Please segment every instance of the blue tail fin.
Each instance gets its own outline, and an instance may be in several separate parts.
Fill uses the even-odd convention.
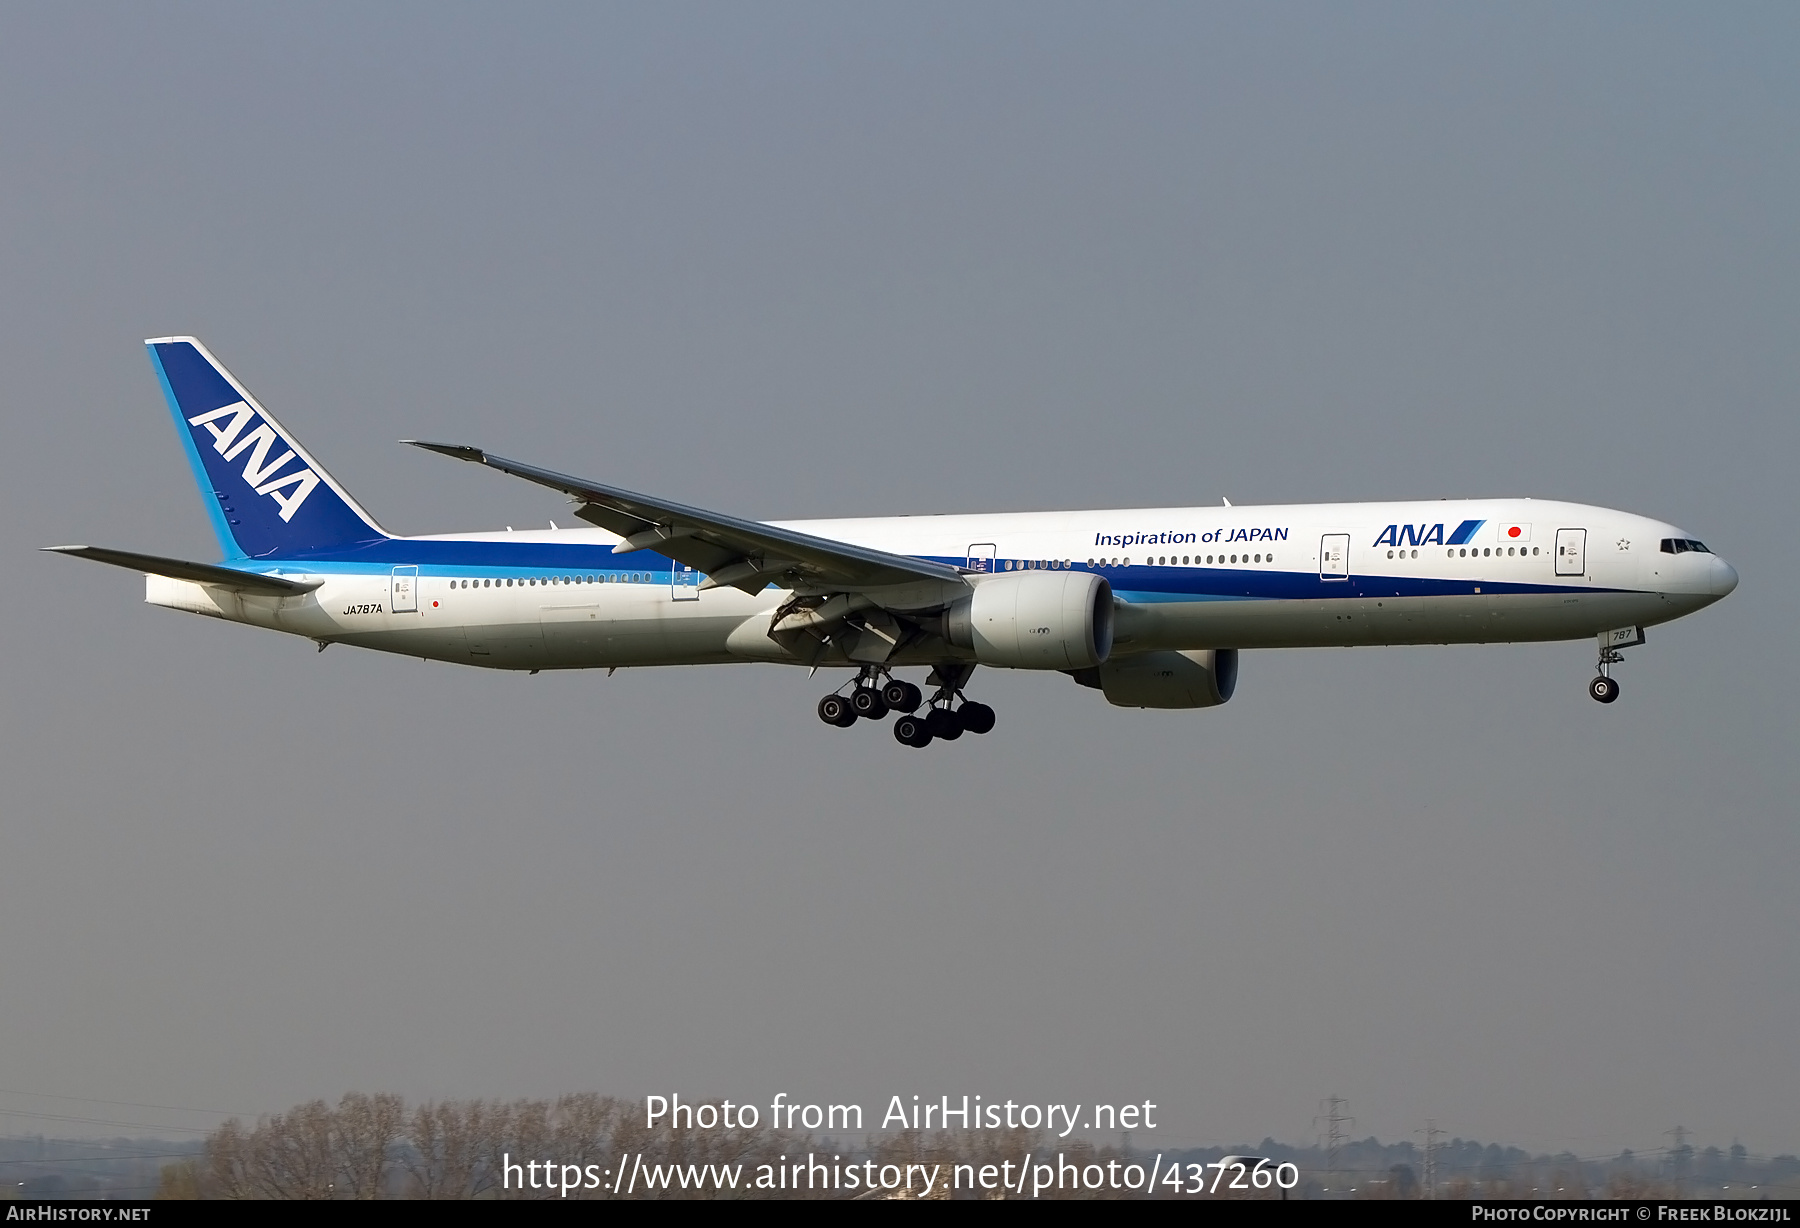
[[[180,337],[152,339],[146,343],[226,557],[254,558],[300,556],[338,549],[389,536],[196,339]]]

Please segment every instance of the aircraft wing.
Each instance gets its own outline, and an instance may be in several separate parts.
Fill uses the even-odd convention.
[[[868,548],[696,508],[500,458],[473,447],[407,440],[413,446],[489,467],[559,491],[579,503],[575,515],[622,537],[617,554],[646,548],[694,568],[707,577],[700,588],[735,586],[753,595],[772,583],[852,590],[927,580],[956,580],[963,574],[954,566]]]
[[[232,568],[87,545],[62,545],[42,548],[47,551],[88,559],[148,574],[184,580],[238,592],[269,596],[295,596],[320,588],[322,580],[291,580],[284,577],[240,571]]]

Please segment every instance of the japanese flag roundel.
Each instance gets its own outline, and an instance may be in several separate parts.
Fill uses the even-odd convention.
[[[1531,524],[1503,523],[1497,528],[1497,539],[1503,543],[1525,543],[1531,540]]]

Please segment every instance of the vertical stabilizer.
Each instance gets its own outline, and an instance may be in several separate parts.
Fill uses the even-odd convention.
[[[250,558],[305,556],[389,537],[372,519],[196,338],[174,337],[147,340],[146,344],[203,495],[214,528],[227,557]]]

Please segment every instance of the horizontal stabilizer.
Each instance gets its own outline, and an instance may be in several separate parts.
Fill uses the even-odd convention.
[[[273,575],[245,572],[226,567],[87,545],[66,545],[42,548],[47,551],[84,558],[148,574],[183,580],[242,593],[276,596],[295,596],[317,589],[324,581],[315,579],[295,580]]]

